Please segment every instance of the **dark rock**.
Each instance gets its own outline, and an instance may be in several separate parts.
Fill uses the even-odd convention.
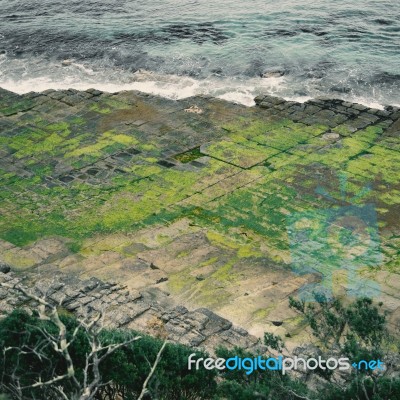
[[[263,78],[275,78],[280,77],[285,75],[285,72],[279,69],[270,69],[272,70],[268,70],[262,73],[261,76]]]
[[[219,316],[210,310],[205,308],[200,308],[195,311],[195,312],[199,312],[203,314],[208,317],[209,321],[207,322],[205,331],[202,331],[202,334],[208,334],[206,335],[214,334],[219,331],[224,330],[230,329],[232,327],[232,323],[228,320]]]
[[[48,95],[53,94],[51,93],[57,92],[53,89],[48,89],[44,91],[43,90],[42,94],[47,96]]]
[[[351,88],[347,87],[339,86],[337,85],[330,88],[330,91],[340,93],[349,93],[351,92]]]
[[[61,92],[57,91],[58,92],[53,92],[48,96],[55,100],[60,100],[65,97],[65,94]]]
[[[79,95],[74,95],[76,94],[68,96],[67,96],[62,99],[63,102],[70,106],[74,106],[80,103],[85,99]]]
[[[0,272],[6,274],[10,272],[11,268],[9,265],[3,262],[0,262]]]
[[[156,317],[165,323],[164,327],[169,339],[175,342],[192,346],[203,346],[211,353],[218,344],[230,347],[238,346],[253,351],[259,351],[256,348],[258,341],[245,330],[238,327],[233,327],[231,322],[207,309],[202,308],[189,312],[184,306],[177,306],[161,299],[167,298],[168,294],[162,294],[158,288],[150,288],[141,294],[128,292],[122,286],[109,282],[103,282],[95,278],[82,281],[74,276],[59,274],[55,283],[53,279],[47,279],[31,282],[30,288],[35,292],[51,291],[48,295],[50,300],[56,303],[62,303],[64,308],[79,317],[90,315],[104,309],[106,318],[106,325],[112,327],[121,327],[126,326],[131,329],[143,329],[143,325],[136,323],[144,317],[144,321]],[[10,295],[9,291],[0,292],[0,309],[5,310],[11,310],[27,302],[26,298],[15,293],[15,297]],[[4,275],[3,279],[15,283],[19,281],[11,271],[9,275]],[[38,305],[31,301],[30,306],[34,309]],[[162,277],[159,282],[166,280]],[[150,333],[146,327],[145,332]],[[154,292],[160,293],[154,296]]]
[[[162,166],[167,168],[171,168],[175,166],[175,164],[169,161],[165,160],[161,160],[156,163]]]
[[[263,101],[266,96],[264,95],[258,95],[254,100],[256,104],[257,105],[258,105]]]
[[[82,292],[85,293],[89,292],[93,290],[97,287],[98,287],[100,283],[96,278],[92,278],[88,280],[83,282],[83,286],[81,289]]]
[[[353,108],[360,111],[363,111],[368,109],[369,108],[365,106],[360,104],[355,104],[351,107]]]
[[[182,306],[177,306],[173,309],[173,313],[174,312],[180,315],[185,314],[189,311],[188,310],[186,307]]]
[[[233,331],[244,337],[249,335],[247,331],[245,329],[238,327],[232,327],[232,331]]]
[[[93,96],[98,96],[102,94],[103,92],[96,89],[88,89],[86,92],[90,93]]]
[[[68,183],[74,180],[74,177],[70,175],[67,175],[59,177],[59,179],[61,182]]]

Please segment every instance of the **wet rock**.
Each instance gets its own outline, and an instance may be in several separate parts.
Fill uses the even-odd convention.
[[[103,92],[99,90],[95,89],[91,89],[93,88],[87,90],[85,91],[89,93],[93,96],[98,96],[102,94]]]
[[[263,101],[266,96],[264,95],[258,95],[258,96],[254,98],[254,100],[256,104],[257,105],[258,105]]]
[[[284,71],[280,69],[270,69],[272,70],[267,70],[262,73],[261,76],[263,78],[277,78],[281,77],[285,75],[285,71]]]
[[[71,66],[73,61],[69,59],[65,59],[67,60],[63,60],[61,63],[62,66],[64,67]]]
[[[62,99],[63,102],[70,106],[74,106],[77,105],[83,101],[85,99],[82,96],[73,94],[74,95],[67,96]]]
[[[351,92],[351,88],[347,87],[340,86],[336,85],[337,86],[332,86],[330,89],[330,91],[340,93],[349,93]]]
[[[50,97],[55,100],[60,100],[65,97],[65,94],[63,92],[57,91],[55,92],[54,92],[50,94],[49,93],[49,97]]]

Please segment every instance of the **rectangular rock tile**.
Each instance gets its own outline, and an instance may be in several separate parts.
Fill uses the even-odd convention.
[[[220,160],[237,166],[243,168],[249,168],[261,163],[270,157],[278,153],[278,150],[265,146],[254,146],[250,147],[243,144],[239,144],[228,140],[224,140],[219,142],[213,142],[209,144],[201,146],[200,150],[202,153]]]

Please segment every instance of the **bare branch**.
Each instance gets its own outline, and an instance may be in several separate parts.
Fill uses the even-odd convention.
[[[54,370],[51,379],[44,380],[40,377],[32,384],[21,387],[15,369],[12,379],[15,384],[12,390],[22,398],[22,390],[49,387],[65,400],[72,394],[64,392],[61,382],[68,379],[75,385],[73,396],[78,400],[93,400],[104,385],[101,381],[100,365],[103,360],[118,350],[140,339],[139,336],[132,337],[120,343],[111,343],[104,346],[101,342],[101,335],[103,328],[103,321],[104,313],[100,311],[96,315],[92,315],[78,319],[78,324],[69,335],[65,324],[61,321],[56,304],[53,304],[44,297],[38,296],[18,284],[11,285],[7,283],[0,282],[0,286],[20,292],[27,298],[36,302],[40,320],[51,322],[58,330],[58,334],[53,334],[47,331],[45,327],[32,326],[38,330],[43,338],[33,349],[29,347],[7,348],[3,350],[4,354],[9,351],[14,350],[18,353],[17,359],[24,354],[35,354],[40,361],[47,356],[41,350],[48,345],[66,361],[66,373],[56,375]],[[85,366],[83,370],[83,382],[79,382],[76,376],[73,361],[69,352],[70,347],[82,329],[85,331],[90,350],[86,355]],[[164,343],[142,389],[143,395],[146,391],[146,387],[158,363],[166,343]]]
[[[141,391],[140,395],[137,400],[142,400],[145,394],[147,394],[148,391],[147,386],[154,373],[161,358],[161,356],[167,343],[167,340],[165,340],[157,355],[156,359],[152,367],[150,372],[145,381],[143,385],[142,391]]]

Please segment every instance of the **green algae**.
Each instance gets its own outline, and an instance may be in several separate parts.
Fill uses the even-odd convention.
[[[195,148],[190,150],[183,153],[178,154],[174,156],[174,158],[182,163],[188,163],[197,159],[203,156],[204,155],[200,152],[200,148],[198,147]]]
[[[241,112],[246,116],[212,117],[207,121],[185,123],[191,134],[181,138],[172,128],[182,123],[169,124],[165,116],[153,126],[134,128],[129,124],[141,115],[133,116],[127,125],[111,115],[117,110],[132,110],[132,106],[114,99],[105,98],[87,105],[78,115],[52,120],[33,115],[28,126],[16,126],[0,136],[0,147],[18,166],[15,171],[4,165],[0,174],[3,189],[1,195],[0,237],[15,244],[24,245],[44,237],[61,236],[70,238],[69,251],[83,253],[85,239],[121,232],[133,233],[140,229],[168,225],[185,217],[204,231],[211,245],[231,255],[231,260],[220,265],[216,259],[210,262],[216,270],[199,282],[189,269],[169,277],[169,285],[176,292],[181,293],[194,287],[203,294],[200,300],[205,304],[213,304],[215,293],[220,293],[223,304],[230,296],[224,286],[240,278],[234,266],[235,262],[266,257],[280,263],[286,263],[289,248],[287,229],[288,217],[297,212],[332,207],[331,202],[315,191],[322,184],[333,199],[342,199],[336,175],[342,172],[350,172],[346,200],[361,205],[365,202],[376,202],[381,227],[393,227],[393,210],[400,200],[398,182],[400,159],[395,139],[384,136],[385,128],[380,124],[353,132],[351,124],[344,123],[331,130],[342,135],[331,139],[325,134],[329,129],[323,124],[310,125],[285,118],[265,118],[253,110]],[[105,164],[111,164],[107,173],[98,178],[75,179],[71,182],[59,182],[57,173],[67,166],[79,177],[89,165],[104,172]],[[167,168],[157,162],[174,154],[179,166]],[[127,161],[113,159],[114,155],[132,148],[137,149]],[[363,195],[363,189],[370,181],[380,183],[369,193]],[[185,165],[201,157],[201,168]],[[163,245],[170,242],[170,237],[156,239]],[[187,251],[183,250],[177,255],[179,259],[188,257]],[[122,252],[124,248],[113,243],[113,250]],[[146,108],[149,121],[155,116]],[[392,261],[393,268],[399,267]]]
[[[95,102],[90,105],[89,110],[101,114],[106,115],[111,113],[116,110],[121,110],[128,109],[131,107],[127,104],[114,99],[108,98],[103,98],[99,101]]]
[[[15,101],[10,104],[6,105],[1,105],[0,103],[0,114],[2,114],[6,116],[10,116],[18,113],[19,112],[26,111],[30,109],[34,106],[34,102],[33,101],[28,99],[24,99],[24,100]]]
[[[71,133],[70,128],[70,124],[66,122],[62,121],[54,123],[51,123],[45,126],[45,129],[50,132],[55,133],[64,137],[66,137]]]
[[[354,128],[346,124],[341,124],[343,125],[339,125],[333,128],[332,131],[337,133],[341,135],[342,136],[350,136],[353,132],[354,134]]]
[[[67,158],[77,158],[83,155],[95,157],[100,157],[103,152],[109,153],[112,146],[119,148],[128,147],[137,144],[137,141],[134,137],[123,134],[119,134],[115,132],[111,131],[106,131],[99,137],[96,143],[81,147],[75,149],[66,153],[65,156]]]
[[[268,147],[255,145],[247,141],[248,145],[244,142],[239,144],[229,140],[225,140],[220,142],[212,143],[202,149],[203,153],[217,159],[234,165],[243,168],[249,168],[261,163],[279,152],[275,149]]]

